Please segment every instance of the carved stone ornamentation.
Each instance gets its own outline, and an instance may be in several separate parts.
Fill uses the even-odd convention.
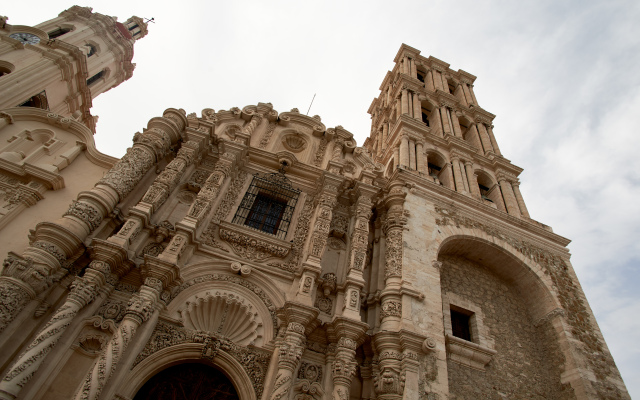
[[[287,247],[256,238],[252,236],[225,228],[220,228],[220,238],[230,244],[236,254],[249,260],[256,261],[260,261],[270,257],[276,257],[283,258],[289,253],[289,249]]]
[[[387,300],[382,303],[381,311],[380,315],[381,319],[391,316],[396,317],[402,317],[402,303],[399,301],[391,300]]]
[[[121,199],[125,198],[142,178],[147,170],[149,170],[155,161],[153,156],[147,151],[135,146],[120,160],[116,164],[98,183],[111,187],[117,192]]]
[[[228,189],[223,199],[215,213],[212,219],[213,223],[218,223],[226,218],[229,214],[233,206],[236,202],[245,183],[249,175],[246,171],[240,171],[237,177],[233,180]]]
[[[99,210],[94,206],[88,203],[74,200],[73,203],[64,215],[69,215],[77,218],[89,225],[90,229],[93,230],[97,228],[102,221],[103,217]]]

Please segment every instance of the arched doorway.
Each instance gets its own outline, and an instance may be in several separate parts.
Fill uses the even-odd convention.
[[[222,372],[208,365],[197,363],[183,363],[165,369],[148,380],[135,396],[133,400],[207,400],[211,399],[222,400],[239,400],[239,397],[232,383]]]

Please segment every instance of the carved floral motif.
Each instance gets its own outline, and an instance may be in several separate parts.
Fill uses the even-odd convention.
[[[264,241],[248,235],[223,228],[221,228],[219,233],[221,239],[229,243],[232,247],[235,253],[244,258],[254,261],[259,261],[271,257],[277,257],[284,258],[289,252],[289,248]]]

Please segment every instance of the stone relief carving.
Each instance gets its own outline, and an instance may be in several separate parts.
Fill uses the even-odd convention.
[[[201,283],[215,281],[224,281],[232,284],[236,284],[245,287],[257,295],[267,308],[271,316],[274,328],[277,325],[276,308],[265,292],[256,285],[238,276],[233,275],[215,274],[208,274],[186,281],[172,292],[170,299],[171,300],[184,290],[194,285]]]
[[[99,210],[91,204],[80,201],[74,200],[70,208],[66,211],[64,215],[70,215],[75,217],[88,224],[92,230],[96,229],[102,221],[102,216]]]
[[[103,184],[112,188],[117,192],[121,199],[125,198],[133,189],[143,176],[146,171],[154,164],[154,158],[149,152],[137,147],[133,147],[121,160],[116,163],[97,184]]]
[[[192,330],[212,333],[240,345],[253,345],[256,339],[261,336],[259,329],[262,325],[257,313],[253,311],[251,303],[235,294],[217,290],[214,294],[207,292],[204,298],[197,298],[193,301],[186,303],[186,307],[179,312],[185,327]]]
[[[295,272],[298,268],[299,263],[301,258],[304,244],[309,233],[310,223],[315,200],[315,196],[307,196],[301,213],[298,219],[294,236],[290,259],[285,263],[268,263],[268,265],[282,269],[289,272]]]
[[[246,171],[240,171],[238,175],[232,182],[217,210],[216,211],[212,220],[214,223],[218,223],[226,218],[229,214],[233,206],[237,200],[244,185],[249,175]]]
[[[298,373],[298,379],[304,379],[312,383],[315,382],[322,382],[323,372],[323,368],[321,365],[308,362],[302,361]]]
[[[321,140],[318,148],[315,155],[313,163],[314,166],[318,167],[321,165],[324,158],[329,141],[327,139],[325,134]]]
[[[238,232],[221,227],[219,233],[221,239],[229,243],[236,254],[247,259],[254,261],[260,261],[270,257],[277,257],[284,258],[289,252],[289,248],[272,243]]]
[[[244,347],[224,338],[218,337],[214,335],[182,328],[172,324],[161,321],[156,324],[154,331],[146,345],[136,358],[134,362],[134,367],[148,357],[158,351],[178,344],[189,343],[203,343],[202,358],[213,359],[221,349],[239,362],[253,383],[257,398],[260,398],[264,389],[264,380],[271,354],[256,347]]]
[[[400,301],[388,300],[383,302],[381,309],[381,313],[380,315],[381,319],[390,316],[401,317],[402,313],[402,304]]]
[[[275,130],[276,124],[275,122],[270,122],[264,135],[261,139],[261,140],[258,147],[261,149],[265,149],[267,146]]]

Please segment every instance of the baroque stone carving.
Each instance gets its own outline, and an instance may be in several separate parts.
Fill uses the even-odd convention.
[[[295,272],[298,268],[302,253],[304,244],[309,233],[310,222],[313,211],[313,207],[315,200],[315,196],[307,196],[301,213],[299,217],[294,236],[290,259],[285,263],[269,263],[268,265],[276,267],[289,272]]]
[[[298,372],[298,379],[304,379],[312,383],[315,382],[322,382],[323,371],[323,367],[320,365],[302,361],[300,365],[300,368]]]
[[[112,188],[117,192],[121,199],[125,198],[129,194],[144,175],[144,174],[154,163],[154,158],[149,152],[135,146],[120,160],[116,164],[97,184],[103,184]]]
[[[275,122],[270,122],[264,135],[261,139],[261,140],[258,147],[261,149],[265,149],[267,146],[275,130],[276,124]]]
[[[187,302],[186,307],[180,313],[186,328],[214,334],[241,345],[251,345],[260,335],[258,329],[262,324],[256,312],[252,310],[252,305],[244,299],[234,294],[218,290],[215,294],[207,293],[205,298],[197,298],[191,302]]]
[[[230,244],[236,254],[247,259],[254,261],[260,261],[270,257],[277,257],[284,258],[289,252],[289,248],[264,241],[248,235],[221,227],[219,232],[221,240],[224,240]]]
[[[213,281],[223,281],[242,286],[250,290],[257,295],[267,308],[271,315],[273,326],[277,326],[276,307],[265,292],[256,285],[240,277],[234,275],[214,274],[207,274],[187,281],[178,287],[171,295],[171,300],[184,290],[194,285],[201,283]]]
[[[92,205],[88,203],[83,202],[74,200],[73,203],[64,215],[70,215],[75,217],[86,223],[90,226],[91,230],[95,230],[101,223],[103,218],[99,210]]]
[[[381,313],[380,315],[381,319],[385,318],[390,316],[401,317],[402,313],[402,303],[399,301],[392,300],[388,300],[383,302],[381,309]]]
[[[249,175],[245,170],[239,172],[238,176],[233,180],[228,189],[223,199],[215,213],[212,220],[214,223],[218,223],[226,218],[237,200],[244,185]]]

